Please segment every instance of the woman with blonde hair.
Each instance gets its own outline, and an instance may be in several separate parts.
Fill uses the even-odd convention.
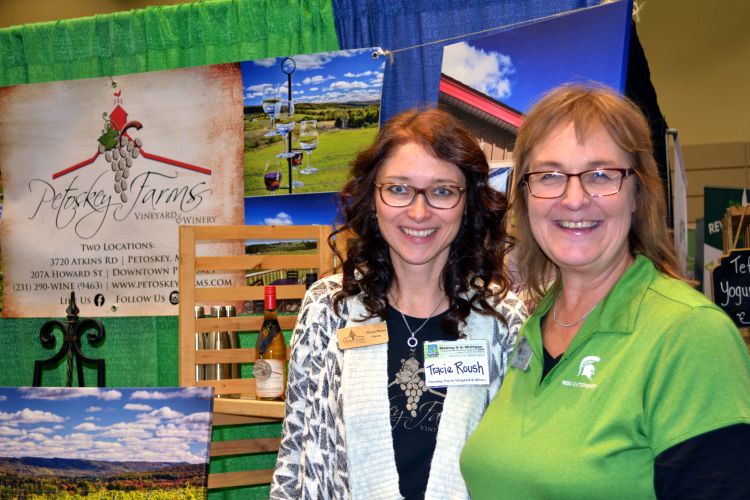
[[[472,498],[750,498],[750,479],[746,473],[750,438],[750,365],[747,349],[730,318],[680,278],[666,220],[663,189],[653,156],[648,124],[634,104],[603,86],[574,84],[553,89],[532,108],[519,131],[514,151],[516,173],[513,205],[517,218],[519,271],[537,307],[520,332],[505,383],[462,452],[461,468]]]

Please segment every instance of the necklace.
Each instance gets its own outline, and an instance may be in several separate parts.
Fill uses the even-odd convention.
[[[572,322],[568,323],[563,323],[565,322],[558,321],[557,316],[556,310],[557,300],[556,296],[555,302],[553,306],[553,318],[554,323],[561,327],[568,328],[574,326],[584,320],[596,307],[599,303],[593,305],[589,310],[576,320]]]
[[[429,315],[421,324],[416,330],[412,330],[403,312],[399,309],[398,310],[408,331],[409,331],[410,335],[409,339],[407,339],[407,345],[413,350],[417,347],[418,341],[415,336],[427,323],[434,315],[443,301],[442,297],[438,302],[435,307]]]
[[[438,309],[443,300],[442,297],[427,318],[413,331],[401,309],[397,309],[400,314],[405,325],[410,334],[407,343],[410,349],[410,354],[408,359],[401,359],[401,368],[396,374],[396,379],[393,383],[400,383],[400,387],[405,393],[408,398],[406,409],[413,418],[417,417],[420,399],[424,391],[435,392],[427,387],[421,375],[425,370],[419,367],[419,362],[415,356],[418,343],[416,335],[419,331],[423,329]]]

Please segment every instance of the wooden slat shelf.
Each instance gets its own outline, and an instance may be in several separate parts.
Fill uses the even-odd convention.
[[[219,380],[196,380],[197,365],[252,364],[256,359],[256,350],[251,347],[211,349],[196,349],[199,334],[210,332],[257,332],[262,324],[263,316],[208,317],[195,319],[195,307],[200,304],[207,312],[212,305],[264,300],[264,287],[260,285],[245,286],[246,279],[242,278],[239,286],[213,287],[196,287],[196,275],[200,278],[202,272],[222,271],[246,277],[248,272],[284,270],[316,269],[320,278],[333,273],[335,268],[334,254],[327,244],[327,237],[333,229],[328,226],[179,226],[179,294],[179,376],[181,386],[211,386],[219,397],[214,398],[213,426],[250,425],[282,421],[285,407],[283,402],[255,400],[255,378],[226,378]],[[247,240],[286,240],[316,240],[317,251],[312,254],[278,255],[241,255]],[[215,457],[274,452],[278,451],[280,438],[256,438],[212,442],[211,456]],[[273,469],[208,474],[208,489],[213,489],[268,484],[272,480]],[[207,242],[236,243],[240,245],[221,245],[229,251],[240,255],[197,256],[198,245]],[[303,299],[305,291],[304,284],[276,285],[277,299]],[[296,315],[281,315],[278,320],[283,330],[293,329],[297,319]],[[350,238],[341,238],[343,255]]]
[[[206,380],[196,381],[194,385],[202,387],[213,387],[216,394],[226,395],[227,394],[255,394],[255,378],[238,378],[236,379]],[[216,411],[216,405],[214,405],[214,411]]]
[[[209,385],[214,387],[217,394],[238,394],[252,399],[255,395],[254,379],[238,380],[226,379],[218,381],[195,381],[196,365],[250,363],[255,362],[255,350],[249,348],[210,350],[196,350],[196,335],[207,332],[257,332],[262,324],[262,316],[240,316],[224,318],[194,318],[195,305],[203,305],[206,311],[211,304],[238,303],[263,300],[264,287],[260,285],[213,287],[196,287],[196,275],[203,271],[224,271],[245,273],[249,270],[276,270],[317,269],[319,277],[334,271],[333,251],[327,245],[327,237],[333,229],[329,226],[180,226],[180,283],[180,384],[184,386],[191,385]],[[243,248],[248,240],[275,240],[286,241],[295,239],[316,240],[316,253],[296,255],[197,255],[200,245],[209,242],[239,242]],[[276,285],[277,300],[301,300],[306,292],[303,284]],[[296,322],[296,315],[281,315],[278,320],[283,330],[292,330]],[[238,252],[236,245],[226,245],[227,252]],[[249,415],[249,410],[243,409],[241,414]]]
[[[233,415],[242,416],[270,417],[272,418],[283,419],[285,407],[283,402],[269,401],[263,401],[247,398],[232,399],[230,398],[214,398],[214,412]]]
[[[195,356],[196,364],[231,363],[245,363],[254,362],[256,358],[255,348],[236,348],[234,349],[229,349],[213,350],[209,349],[197,350]],[[287,352],[287,360],[289,357],[290,352]]]
[[[199,303],[204,302],[263,300],[263,286],[234,286],[232,287],[216,287],[196,288],[194,293],[195,301]],[[304,295],[305,290],[304,285],[276,285],[277,299],[301,299]]]
[[[208,490],[213,489],[268,484],[272,481],[273,469],[263,469],[261,470],[255,470],[239,472],[216,473],[208,475]]]
[[[300,239],[317,239],[322,228],[326,233],[326,237],[331,231],[330,226],[321,226],[315,225],[283,226],[261,225],[263,226],[241,225],[198,225],[194,226],[181,226],[190,228],[196,233],[196,239],[205,240],[277,240]]]
[[[280,438],[255,438],[253,439],[241,439],[237,440],[216,442],[212,443],[210,454],[212,457],[217,456],[227,456],[271,452],[277,452],[279,448]]]
[[[300,268],[319,267],[319,260],[317,254],[309,255],[255,255],[233,256],[217,256],[195,257],[196,272],[205,271],[234,270],[250,270],[258,268],[268,269],[289,267],[290,258],[293,258],[295,267]]]
[[[278,422],[278,419],[274,417],[266,417],[248,416],[219,413],[214,412],[213,421],[213,426],[217,427],[235,425],[242,425],[265,424]]]
[[[206,318],[194,319],[196,331],[204,332],[217,331],[258,331],[262,324],[263,316],[236,316],[238,317],[220,318],[208,317]],[[297,315],[278,316],[279,323],[283,330],[291,330],[295,326]]]
[[[256,358],[255,349],[249,348],[237,348],[233,349],[209,350],[208,349],[196,351],[195,359],[197,364],[232,363],[245,363],[254,362]]]

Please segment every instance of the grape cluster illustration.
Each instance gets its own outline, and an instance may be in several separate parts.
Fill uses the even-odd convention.
[[[402,368],[396,375],[396,381],[399,382],[401,390],[404,391],[407,398],[406,410],[410,412],[412,417],[416,417],[417,413],[418,404],[421,397],[426,388],[425,383],[419,374],[424,370],[420,370],[418,361],[412,357],[407,360],[402,360]]]
[[[115,174],[114,191],[120,194],[121,202],[127,202],[127,197],[128,179],[130,175],[130,170],[133,164],[133,160],[141,154],[139,150],[142,146],[142,140],[139,138],[132,140],[125,135],[121,135],[118,140],[118,145],[108,150],[107,150],[103,144],[99,144],[99,152],[103,154],[106,161],[111,164],[111,169]]]
[[[115,173],[114,186],[114,191],[119,194],[122,202],[126,203],[128,199],[127,190],[129,185],[128,180],[134,159],[139,157],[143,141],[139,138],[132,139],[126,133],[127,129],[133,127],[140,130],[141,126],[139,122],[130,122],[120,131],[113,127],[104,112],[105,126],[99,139],[98,152],[104,155],[105,160],[111,165],[111,170]]]

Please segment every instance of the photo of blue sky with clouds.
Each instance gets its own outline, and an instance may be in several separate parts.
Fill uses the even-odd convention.
[[[382,88],[384,59],[372,60],[372,49],[355,49],[335,52],[297,55],[291,56],[296,64],[292,82],[293,87],[292,98],[296,103],[324,103],[366,101],[380,101]],[[241,68],[243,80],[245,105],[261,105],[263,87],[269,84],[279,88],[283,99],[287,96],[287,75],[281,71],[281,57],[241,62]]]
[[[333,225],[337,212],[336,199],[340,193],[329,192],[300,194],[290,196],[279,196],[245,197],[245,224],[250,225]]]
[[[446,46],[443,53],[442,72],[472,88],[522,113],[527,112],[535,100],[548,90],[564,82],[593,80],[604,83],[620,91],[624,89],[630,25],[631,2],[626,0],[615,2],[566,14],[482,38]]]
[[[157,388],[137,389],[63,388],[16,388],[0,387],[0,457],[34,457],[126,461],[207,463],[211,428],[211,388]]]

